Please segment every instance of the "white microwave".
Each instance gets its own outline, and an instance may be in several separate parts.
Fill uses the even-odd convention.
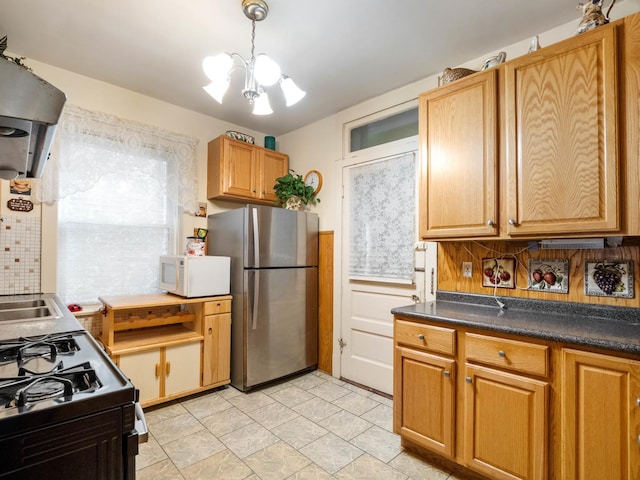
[[[230,257],[216,256],[160,256],[160,272],[159,287],[167,292],[188,298],[209,296],[226,295],[230,293]]]

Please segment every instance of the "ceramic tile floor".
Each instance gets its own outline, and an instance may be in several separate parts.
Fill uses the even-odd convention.
[[[352,479],[381,480],[457,480],[454,476],[426,463],[402,449],[399,437],[392,432],[392,400],[344,382],[317,370],[278,384],[246,394],[231,387],[220,389],[147,410],[145,414],[150,432],[149,441],[141,446],[136,465],[138,480],[194,479],[247,480],[348,480]]]

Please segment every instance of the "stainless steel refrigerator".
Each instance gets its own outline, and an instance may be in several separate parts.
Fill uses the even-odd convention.
[[[317,366],[318,345],[318,309],[317,300],[318,278],[318,218],[316,214],[266,206],[249,205],[245,207],[208,216],[209,255],[231,256],[232,325],[231,330],[231,385],[245,391],[270,381]]]

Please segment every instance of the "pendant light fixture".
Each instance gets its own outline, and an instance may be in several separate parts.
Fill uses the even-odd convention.
[[[231,74],[237,67],[245,70],[245,82],[242,93],[253,106],[253,115],[267,115],[273,113],[269,102],[268,95],[263,88],[279,83],[285,97],[287,107],[293,105],[303,98],[306,93],[299,88],[290,77],[282,74],[279,65],[265,54],[255,55],[255,22],[264,20],[268,13],[268,4],[262,0],[242,0],[243,13],[252,21],[251,56],[248,61],[237,53],[223,53],[205,58],[202,65],[204,72],[212,83],[202,88],[218,102],[222,104],[224,96],[229,87]],[[239,65],[234,65],[234,59],[239,60]]]

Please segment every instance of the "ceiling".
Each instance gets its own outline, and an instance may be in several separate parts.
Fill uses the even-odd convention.
[[[576,9],[577,0],[338,0],[268,0],[269,14],[264,21],[256,23],[256,53],[267,53],[307,94],[303,101],[288,109],[277,86],[268,89],[274,114],[264,117],[253,116],[248,103],[240,93],[244,80],[243,72],[235,72],[223,104],[218,104],[201,89],[208,81],[201,69],[202,58],[225,51],[250,57],[251,21],[242,13],[241,0],[190,0],[186,2],[163,0],[3,0],[0,9],[0,36],[8,34],[8,52],[32,59],[100,80],[263,133],[281,135],[374,97],[442,71],[444,67],[457,65],[575,19],[577,24],[580,14]]]

